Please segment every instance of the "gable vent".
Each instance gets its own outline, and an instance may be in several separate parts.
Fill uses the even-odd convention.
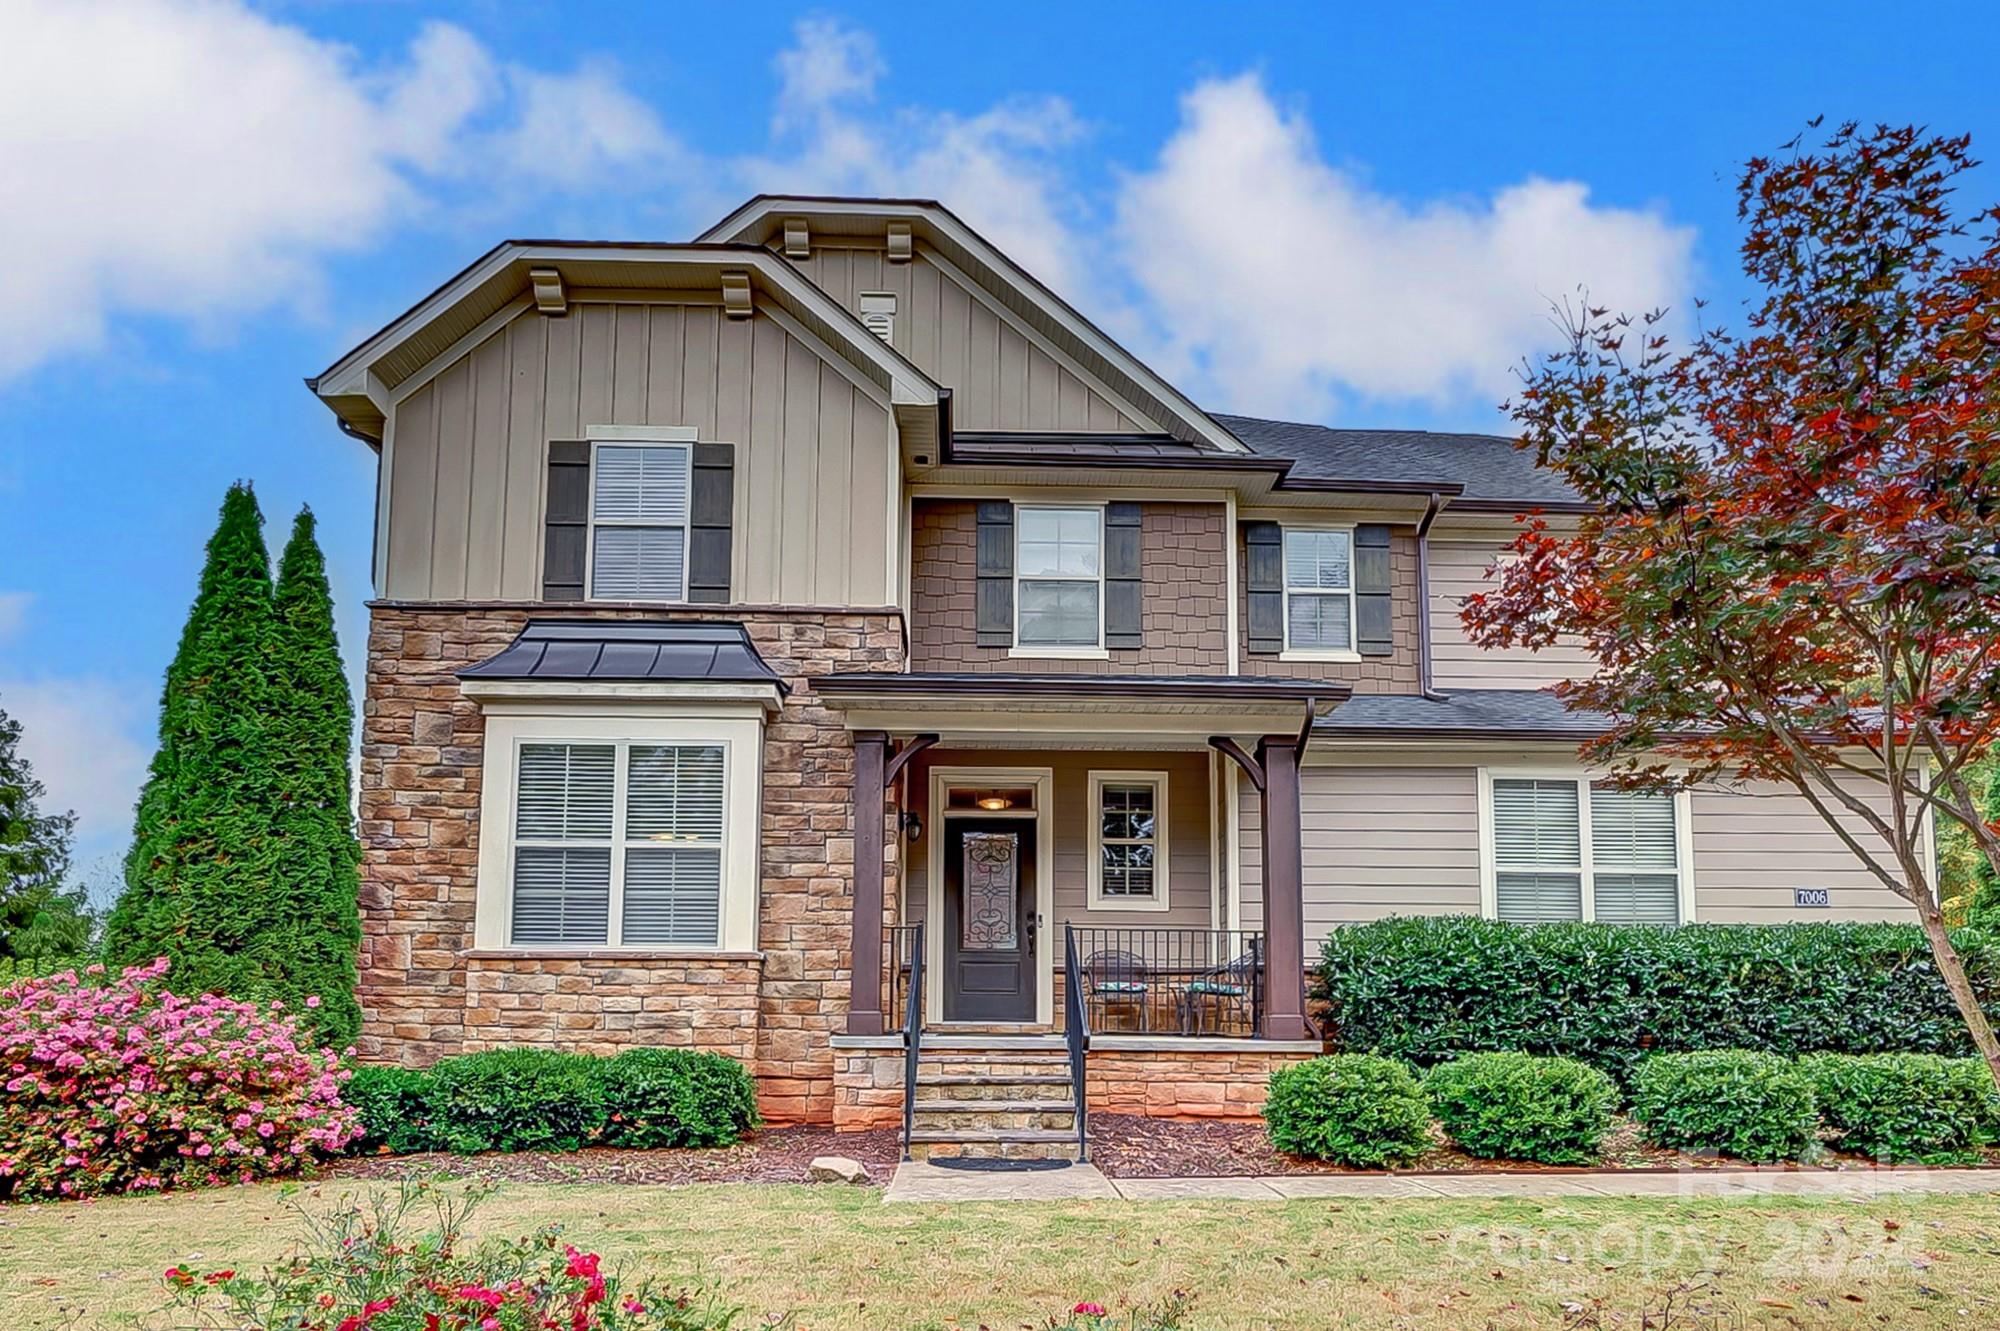
[[[894,318],[896,311],[896,297],[894,293],[878,293],[861,293],[858,299],[860,319],[865,326],[885,343],[892,343]]]

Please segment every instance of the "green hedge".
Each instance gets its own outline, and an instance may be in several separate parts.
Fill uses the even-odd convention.
[[[353,1149],[402,1153],[439,1150],[457,1152],[545,1150],[568,1151],[595,1144],[632,1147],[727,1146],[758,1123],[753,1081],[742,1064],[720,1055],[681,1050],[635,1049],[610,1058],[541,1049],[505,1049],[443,1059],[427,1070],[372,1067],[358,1069],[342,1093],[360,1111],[365,1132]]]
[[[1474,1054],[1434,1067],[1423,1081],[1434,1114],[1460,1149],[1477,1158],[1583,1165],[1598,1160],[1619,1099],[1617,1088],[1605,1073],[1572,1059],[1497,1052]]]
[[[1712,1152],[1756,1163],[1807,1159],[1818,1153],[1819,1115],[1813,1083],[1795,1061],[1776,1055],[1752,1051],[1726,1050],[1653,1056],[1640,1063],[1633,1084],[1632,1113],[1647,1139],[1658,1146],[1692,1152]]]
[[[1800,1059],[1801,1069],[1813,1084],[1824,1123],[1841,1134],[1839,1148],[1890,1163],[1917,1162],[1931,1164],[1966,1163],[1980,1159],[1980,1147],[1988,1143],[1995,1087],[1983,1059],[1947,1059],[1933,1055],[1820,1055]]]
[[[1885,924],[1693,925],[1676,928],[1574,924],[1525,926],[1454,916],[1392,919],[1335,929],[1326,941],[1315,986],[1340,1049],[1387,1054],[1425,1067],[1473,1051],[1514,1051],[1577,1058],[1628,1082],[1639,1060],[1654,1052],[1740,1048],[1787,1054],[1912,1052],[1959,1056],[1972,1053],[1966,1032],[1918,927]],[[1953,936],[1989,1009],[2000,1006],[2000,950],[1992,934],[1966,929]]]
[[[1283,1152],[1360,1167],[1379,1167],[1410,1163],[1429,1147],[1429,1106],[1422,1087],[1406,1066],[1395,1060],[1367,1055],[1333,1055],[1282,1068],[1271,1075],[1264,1112],[1271,1144]]]

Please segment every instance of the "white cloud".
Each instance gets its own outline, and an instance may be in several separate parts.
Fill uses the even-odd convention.
[[[830,19],[807,19],[794,26],[794,43],[773,60],[781,81],[772,152],[727,163],[723,173],[749,191],[933,198],[943,202],[1032,273],[1074,301],[1103,295],[1080,242],[1082,209],[1063,154],[1086,138],[1086,127],[1066,101],[1056,97],[1016,97],[969,116],[907,106],[877,112],[871,105],[888,67],[871,35]]]
[[[517,185],[576,190],[664,153],[669,143],[655,116],[598,66],[560,74],[500,64],[474,37],[447,24],[426,24],[401,62],[387,69],[360,69],[352,52],[227,0],[0,0],[0,30],[7,32],[8,72],[0,87],[0,181],[0,250],[33,258],[0,266],[0,382],[62,352],[99,346],[110,318],[127,313],[209,321],[310,298],[324,256],[377,241],[391,221],[430,204],[433,176],[473,181],[488,189]]]
[[[22,591],[0,591],[0,643],[4,643],[18,633],[26,622],[28,613],[35,598],[33,593]]]
[[[151,756],[150,743],[142,738],[154,718],[150,686],[91,678],[46,679],[0,683],[0,707],[22,726],[20,749],[47,790],[43,812],[73,811],[79,816],[77,847],[82,856],[122,849],[130,833],[133,808]]]
[[[1587,284],[1594,302],[1634,311],[1681,302],[1690,282],[1693,233],[1655,212],[1594,206],[1583,183],[1529,178],[1482,202],[1438,201],[1412,205],[1384,195],[1324,159],[1303,116],[1280,110],[1255,74],[1199,83],[1183,100],[1181,124],[1150,168],[1126,178],[1118,202],[1120,239],[1131,272],[1174,360],[1208,381],[1214,400],[1238,409],[1321,417],[1346,395],[1447,405],[1504,398],[1522,354],[1549,343],[1549,303]]]

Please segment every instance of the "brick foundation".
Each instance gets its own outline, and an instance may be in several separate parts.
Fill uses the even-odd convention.
[[[1145,1115],[1150,1117],[1252,1120],[1260,1117],[1271,1072],[1310,1059],[1310,1053],[1211,1051],[1134,1052],[1094,1050],[1090,1053],[1087,1077],[1088,1108],[1093,1112]]]
[[[901,1050],[835,1050],[834,1055],[835,1090],[832,1122],[837,1132],[848,1132],[901,1126],[903,1114],[903,1080],[905,1061]]]
[[[358,1052],[366,1060],[423,1066],[446,1055],[502,1046],[529,1045],[608,1051],[640,1044],[703,1048],[746,1059],[759,1081],[760,1106],[771,1121],[833,1121],[836,1063],[828,1038],[844,1024],[849,976],[853,845],[852,748],[844,728],[810,690],[811,677],[836,670],[901,669],[905,641],[897,614],[784,609],[604,611],[570,604],[547,606],[379,603],[372,607],[361,760],[360,827],[364,845],[360,993],[365,1019]],[[764,747],[759,942],[762,955],[493,955],[472,951],[485,716],[459,689],[456,672],[505,648],[531,615],[630,617],[640,615],[742,622],[766,663],[793,687],[781,713],[767,722]],[[885,897],[889,911],[899,899],[893,837],[888,837]]]

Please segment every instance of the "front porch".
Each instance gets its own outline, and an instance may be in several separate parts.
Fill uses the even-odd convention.
[[[1011,1086],[1036,1138],[1052,1134],[1049,1101],[1027,1098],[1024,1062],[1042,1058],[1061,1071],[1079,1145],[1090,1110],[1177,1116],[1255,1117],[1271,1070],[1320,1050],[1306,1015],[1297,767],[1314,718],[1346,695],[1342,686],[1267,679],[874,675],[824,678],[815,685],[852,730],[856,752],[856,837],[850,1004],[846,1033],[835,1038],[836,1126],[862,1129],[920,1117],[931,1098],[922,1069],[950,1060],[932,1079],[950,1086]],[[1239,812],[1244,781],[1255,790],[1264,872],[1263,929],[1243,928]],[[980,1058],[999,1069],[981,1077]]]

